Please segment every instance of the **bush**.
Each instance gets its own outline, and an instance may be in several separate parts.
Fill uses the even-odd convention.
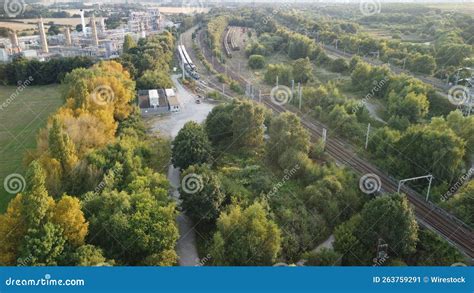
[[[251,55],[249,58],[248,64],[250,68],[255,69],[262,69],[265,65],[265,60],[264,56],[260,55]]]

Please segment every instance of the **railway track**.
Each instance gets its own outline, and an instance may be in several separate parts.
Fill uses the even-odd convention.
[[[420,194],[406,186],[401,189],[407,196],[414,209],[417,219],[423,226],[427,226],[440,234],[453,245],[465,253],[471,260],[474,255],[474,238],[472,230],[464,224],[443,210],[432,204],[424,200]],[[375,174],[380,178],[382,185],[382,190],[389,193],[393,193],[397,192],[398,186],[398,182],[371,164],[366,162],[357,156],[351,151],[344,148],[345,143],[337,138],[332,138],[328,137],[326,144],[326,152],[337,161],[349,167],[355,171],[360,175],[369,174]],[[322,129],[326,127],[322,124],[316,122],[312,122],[302,119],[302,123],[309,132],[312,139],[315,140],[322,137]],[[288,110],[271,102],[267,96],[261,100],[267,107],[278,113],[281,113]]]
[[[433,204],[424,200],[421,195],[409,187],[403,186],[400,190],[407,195],[408,199],[414,210],[417,219],[420,224],[436,232],[450,243],[461,251],[468,257],[470,262],[473,263],[474,253],[474,234],[471,228],[467,226],[455,217]],[[382,186],[382,190],[389,193],[397,192],[398,187],[398,183],[395,179],[371,164],[358,157],[344,141],[336,137],[328,136],[326,143],[326,152],[337,161],[349,167],[360,175],[367,174],[375,174],[380,178]],[[312,140],[319,139],[322,135],[322,128],[329,129],[319,122],[302,118],[301,123],[309,132]],[[277,113],[281,113],[289,110],[283,106],[277,105],[270,101],[269,96],[265,95],[261,100],[264,105]],[[244,86],[249,82],[232,70],[228,70],[227,74]],[[220,64],[215,64],[215,70],[222,73],[226,72],[224,67]],[[211,55],[205,54],[206,58]],[[205,52],[208,48],[204,48]]]

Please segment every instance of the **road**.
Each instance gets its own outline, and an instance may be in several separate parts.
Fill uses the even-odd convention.
[[[182,86],[178,80],[181,77],[175,74],[172,78],[181,106],[181,111],[178,113],[156,117],[149,120],[148,123],[152,125],[152,130],[157,131],[171,138],[175,137],[187,121],[194,121],[200,123],[204,121],[208,114],[215,105],[204,101],[200,104],[195,103],[194,95]],[[200,262],[196,244],[196,233],[193,222],[188,216],[182,212],[177,216],[177,221],[180,237],[177,243],[176,251],[179,257],[179,266],[198,266]],[[168,171],[168,179],[170,182],[172,190],[172,198],[180,205],[180,195],[178,191],[180,184],[180,170],[172,165],[170,165]]]

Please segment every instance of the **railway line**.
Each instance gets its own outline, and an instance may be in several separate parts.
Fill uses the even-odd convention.
[[[421,195],[409,187],[403,186],[401,189],[407,196],[410,203],[414,208],[415,215],[420,224],[436,232],[450,243],[461,251],[468,257],[470,262],[473,263],[474,253],[474,234],[471,228],[467,226],[455,217],[433,204],[424,200]],[[367,174],[375,174],[380,178],[382,186],[382,190],[389,193],[397,192],[398,187],[398,183],[395,179],[358,156],[351,149],[344,141],[336,137],[329,136],[326,142],[326,152],[337,161],[349,167],[360,175]],[[326,127],[322,123],[308,119],[302,118],[301,123],[309,132],[312,140],[316,140],[322,136],[322,129]],[[271,102],[268,95],[263,95],[261,100],[264,105],[277,113],[288,111],[289,109],[275,104]],[[244,86],[249,82],[232,70],[228,70],[227,74]],[[220,64],[215,64],[214,69],[221,73],[226,72],[224,67]],[[204,46],[206,60],[211,56],[209,50]]]

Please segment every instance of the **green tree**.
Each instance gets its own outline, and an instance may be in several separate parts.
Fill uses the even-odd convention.
[[[429,103],[427,97],[423,94],[417,94],[414,92],[410,92],[405,96],[401,96],[392,91],[389,95],[388,101],[389,105],[389,113],[394,116],[406,117],[411,123],[419,122],[423,118],[428,114],[429,107]]]
[[[316,252],[308,253],[305,257],[306,260],[305,265],[308,266],[336,266],[340,264],[342,256],[341,254],[331,249],[327,248],[322,248],[322,249]]]
[[[101,249],[92,245],[88,244],[79,247],[74,253],[73,259],[75,265],[80,266],[95,266],[108,265]]]
[[[449,266],[456,263],[464,262],[464,257],[459,251],[438,235],[431,231],[426,229],[420,229],[419,234],[419,240],[416,247],[416,251],[413,255],[409,257],[409,262],[411,265],[428,266]]]
[[[207,135],[202,126],[192,120],[191,122],[187,122],[179,132],[172,144],[172,163],[177,167],[183,170],[194,164],[202,164],[208,162],[211,158],[211,147]]]
[[[75,146],[67,133],[63,130],[58,118],[54,118],[51,128],[49,130],[48,142],[49,146],[49,153],[52,158],[58,161],[61,167],[61,179],[63,186],[68,184],[66,182],[70,176],[72,171],[78,162],[78,158],[76,152]]]
[[[160,202],[148,191],[133,193],[105,190],[101,193],[89,193],[84,196],[84,208],[88,213],[90,236],[88,243],[96,245],[103,249],[106,257],[131,265],[138,265],[151,255],[169,256],[169,250],[174,250],[178,236],[178,230],[175,223],[176,215],[175,205],[167,202]],[[176,258],[168,259],[169,263],[176,263]]]
[[[248,63],[249,67],[253,69],[262,69],[265,65],[265,57],[261,55],[251,55],[249,58]]]
[[[265,109],[260,105],[252,101],[243,100],[236,105],[232,113],[232,126],[233,140],[236,145],[248,149],[259,149],[263,144],[265,113]]]
[[[206,165],[200,166],[190,166],[182,175],[183,180],[179,190],[182,201],[182,206],[188,215],[197,222],[201,220],[205,222],[212,223],[218,218],[225,199],[225,195],[222,189],[220,176],[213,171]]]
[[[277,161],[284,153],[290,149],[307,154],[308,154],[310,145],[310,139],[308,133],[301,124],[301,120],[294,113],[286,112],[279,115],[272,120],[269,129],[269,134],[270,138],[267,144],[267,156],[272,161]]]
[[[406,197],[407,196],[395,194],[377,197],[366,204],[361,212],[361,221],[355,228],[354,234],[361,243],[370,251],[375,255],[378,241],[381,239],[388,244],[389,251],[393,251],[396,255],[406,255],[414,252],[418,238],[418,226],[413,211],[410,206]]]
[[[281,241],[280,230],[276,224],[271,220],[262,205],[258,203],[255,203],[244,210],[238,205],[232,205],[227,213],[222,213],[217,222],[217,231],[214,235],[211,250],[214,264],[219,265],[232,265],[236,266],[249,265],[270,265],[274,263],[280,250]]]
[[[137,45],[135,41],[132,37],[132,36],[128,34],[126,35],[125,36],[123,46],[123,53],[128,53],[130,49],[137,47]]]
[[[292,65],[293,67],[292,74],[293,72],[293,77],[296,83],[297,82],[306,83],[314,78],[313,73],[313,68],[311,62],[308,57],[304,58],[301,58],[294,61]]]
[[[232,113],[235,107],[235,104],[220,104],[212,109],[212,110],[208,115],[205,122],[205,129],[207,133],[209,139],[214,146],[218,145],[218,144],[228,140],[233,137],[232,120]]]

